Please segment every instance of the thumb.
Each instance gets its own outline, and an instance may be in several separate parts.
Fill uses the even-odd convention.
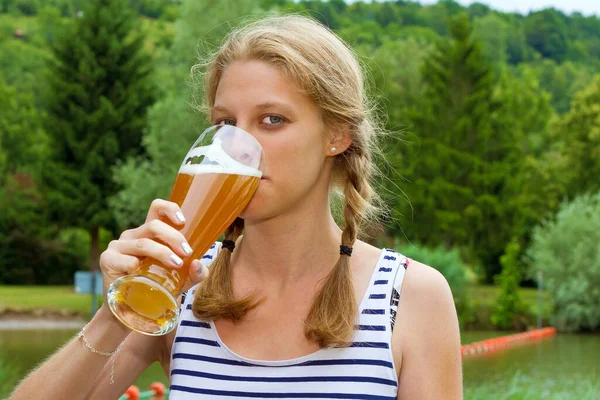
[[[208,268],[197,259],[190,264],[188,278],[181,292],[185,292],[197,284],[202,282],[208,277],[209,273]]]

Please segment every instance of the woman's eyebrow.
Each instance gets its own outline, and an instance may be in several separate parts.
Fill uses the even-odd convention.
[[[271,108],[277,108],[281,110],[286,113],[293,114],[293,107],[285,103],[278,101],[268,101],[266,102],[260,103],[254,106],[254,109],[260,111]],[[230,113],[228,108],[225,105],[217,104],[212,107],[212,113],[217,112]]]

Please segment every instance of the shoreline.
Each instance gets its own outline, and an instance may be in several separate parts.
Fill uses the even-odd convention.
[[[43,319],[36,319],[32,318],[30,319],[0,319],[0,331],[27,330],[71,330],[80,329],[87,323],[83,319],[66,321]]]
[[[5,309],[0,311],[0,330],[40,330],[49,329],[53,330],[62,329],[79,329],[84,326],[87,321],[80,314],[66,310],[48,310],[44,309],[28,310]]]

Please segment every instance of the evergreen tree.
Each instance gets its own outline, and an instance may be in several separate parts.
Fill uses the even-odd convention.
[[[510,179],[519,171],[520,144],[515,132],[497,121],[504,113],[502,104],[495,96],[495,77],[482,52],[481,45],[471,38],[472,29],[465,14],[452,18],[449,28],[453,40],[439,43],[436,49],[426,60],[423,67],[423,80],[426,85],[425,93],[413,116],[413,130],[417,139],[404,152],[402,163],[398,168],[409,183],[403,186],[414,209],[400,208],[400,214],[406,216],[414,215],[416,226],[404,225],[409,236],[425,244],[468,247],[484,267],[488,281],[499,271],[498,259],[503,252],[505,244],[513,234],[513,228],[507,218],[515,212],[509,199],[519,189],[510,184]]]
[[[500,287],[501,291],[492,310],[491,320],[494,325],[501,329],[523,328],[518,320],[519,315],[524,311],[524,305],[521,299],[518,291],[521,278],[521,274],[518,257],[520,252],[520,245],[516,240],[512,240],[506,247],[505,253],[500,259],[502,266],[502,273],[496,277],[496,282]]]
[[[112,179],[113,166],[128,156],[142,153],[141,138],[146,122],[147,107],[153,102],[153,91],[150,81],[151,61],[143,49],[143,36],[137,31],[136,18],[129,8],[129,0],[93,0],[88,3],[81,16],[70,30],[61,37],[52,48],[53,60],[49,68],[48,80],[51,91],[47,104],[48,120],[46,128],[52,140],[52,160],[44,171],[47,188],[46,194],[52,219],[66,226],[80,227],[89,231],[91,238],[90,258],[92,270],[97,268],[99,252],[99,227],[114,228],[115,222],[106,200],[119,189]]]

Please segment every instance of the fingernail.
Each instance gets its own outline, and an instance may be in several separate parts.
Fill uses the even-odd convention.
[[[183,212],[178,211],[177,213],[176,211],[176,216],[177,220],[178,220],[183,223],[183,222],[187,221],[186,220],[183,214],[181,213]]]
[[[174,264],[179,265],[180,265],[184,262],[183,261],[181,258],[174,254],[172,254],[170,255],[170,259]]]
[[[204,266],[202,263],[198,269],[197,268],[197,272],[200,276],[201,275],[204,273]]]
[[[182,245],[183,251],[188,255],[190,255],[192,253],[192,249],[188,243],[187,242],[183,242]]]

